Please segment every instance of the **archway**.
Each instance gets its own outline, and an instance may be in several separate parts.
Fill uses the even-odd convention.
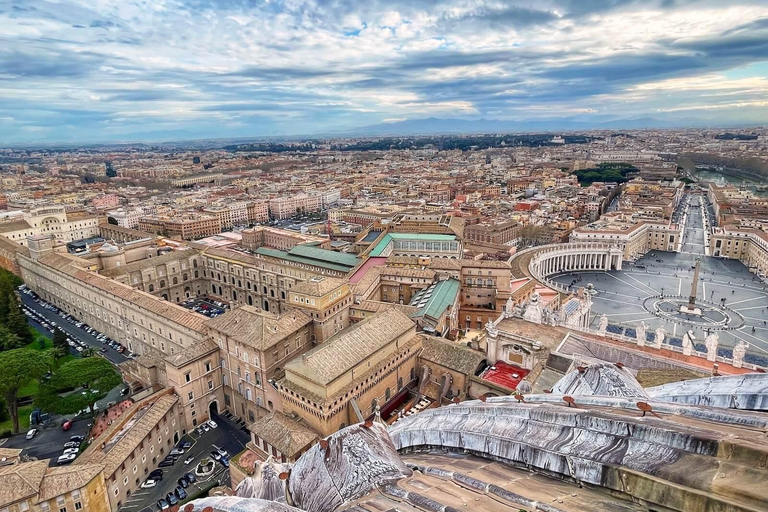
[[[209,415],[212,420],[215,416],[218,416],[218,402],[215,400],[209,404]]]

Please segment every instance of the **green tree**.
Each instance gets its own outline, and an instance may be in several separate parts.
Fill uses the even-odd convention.
[[[58,347],[64,349],[64,353],[67,354],[68,350],[67,335],[62,331],[55,328],[53,336],[53,346]]]
[[[34,337],[26,317],[18,306],[15,296],[13,297],[11,311],[9,312],[6,324],[9,330],[18,337],[21,345],[25,345],[34,341]]]
[[[54,373],[49,381],[41,385],[34,403],[43,410],[60,414],[71,414],[90,407],[92,411],[95,403],[106,396],[109,391],[122,382],[122,378],[109,361],[100,357],[87,357],[70,361],[62,365]]]
[[[80,353],[81,357],[85,358],[87,357],[91,357],[95,356],[98,352],[97,351],[94,347],[87,347]]]
[[[20,347],[21,342],[17,335],[12,332],[7,326],[0,324],[0,351],[5,351],[14,349]]]
[[[0,393],[5,400],[13,425],[13,432],[17,433],[19,429],[18,404],[18,390],[32,379],[39,379],[51,366],[52,362],[51,353],[22,348],[0,352]]]

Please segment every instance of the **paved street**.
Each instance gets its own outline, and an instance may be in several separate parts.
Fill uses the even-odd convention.
[[[140,489],[133,493],[120,510],[130,512],[148,512],[157,510],[157,501],[173,491],[178,485],[177,480],[186,472],[193,471],[199,461],[205,458],[209,458],[214,445],[227,450],[230,458],[241,452],[249,440],[249,435],[238,426],[223,416],[218,416],[213,419],[218,424],[217,428],[204,433],[199,437],[194,431],[182,439],[191,441],[195,444],[179,458],[174,466],[163,468],[163,480],[153,489]],[[214,474],[202,481],[200,479],[186,490],[190,495],[198,492],[212,481],[229,482],[229,470],[216,462]],[[195,459],[185,466],[183,462],[189,453],[195,454]]]
[[[99,350],[104,346],[108,350],[102,355],[115,364],[118,364],[127,360],[126,356],[116,351],[107,345],[100,342],[93,335],[89,334],[84,330],[68,322],[59,315],[35,302],[33,298],[21,292],[21,299],[24,305],[42,314],[49,322],[53,321],[68,334],[81,340],[87,344]],[[29,322],[38,330],[42,329],[39,325],[34,322]],[[43,329],[44,333],[49,337],[53,336],[48,332]],[[70,353],[77,354],[77,352],[70,348]]]

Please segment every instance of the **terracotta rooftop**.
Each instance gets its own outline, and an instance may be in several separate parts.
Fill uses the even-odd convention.
[[[39,501],[48,500],[69,492],[85,487],[90,481],[99,476],[104,467],[102,464],[80,464],[76,465],[54,467],[48,468],[39,490]]]
[[[287,457],[292,458],[309,445],[311,445],[319,439],[318,435],[313,430],[299,422],[279,412],[276,411],[271,414],[260,419],[249,426],[249,430],[261,438],[265,440]]]
[[[298,310],[292,310],[281,315],[272,314],[247,305],[243,305],[215,318],[208,320],[207,324],[210,328],[223,333],[242,344],[252,347],[257,350],[267,350],[306,325],[312,323],[312,319],[304,313]]]
[[[45,473],[48,468],[49,460],[41,460],[20,464],[0,467],[0,507],[6,507],[11,504],[21,500],[30,498],[36,495],[39,491]]]

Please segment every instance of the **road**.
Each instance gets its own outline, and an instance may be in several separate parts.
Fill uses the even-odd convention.
[[[21,293],[21,300],[24,305],[42,314],[49,322],[53,321],[68,334],[81,340],[98,351],[103,347],[106,347],[107,351],[101,355],[113,363],[119,364],[129,359],[126,356],[116,351],[107,345],[100,342],[92,335],[75,325],[68,322],[56,313],[43,307],[28,295]],[[39,330],[42,327],[31,321],[30,323]],[[77,352],[71,349],[72,354],[77,354]],[[45,331],[49,337],[51,335]]]
[[[175,465],[167,468],[162,468],[164,473],[163,478],[155,488],[149,489],[137,489],[119,510],[126,512],[151,512],[157,510],[157,501],[173,491],[178,485],[177,481],[185,472],[193,471],[197,464],[204,458],[210,458],[210,453],[213,445],[226,449],[230,458],[241,452],[250,438],[249,434],[243,431],[239,426],[222,416],[215,416],[214,421],[218,424],[217,428],[198,436],[194,431],[182,439],[194,442],[192,447],[183,455],[177,461]],[[185,490],[191,495],[196,494],[212,481],[220,481],[224,484],[229,483],[229,470],[220,464],[216,462],[214,473],[202,481],[200,479]],[[182,462],[190,452],[195,455],[194,460],[185,466]]]
[[[683,227],[683,245],[680,252],[704,256],[706,253],[704,219],[702,212],[702,200],[700,195],[690,196],[690,200],[687,214],[685,217],[685,224]]]

